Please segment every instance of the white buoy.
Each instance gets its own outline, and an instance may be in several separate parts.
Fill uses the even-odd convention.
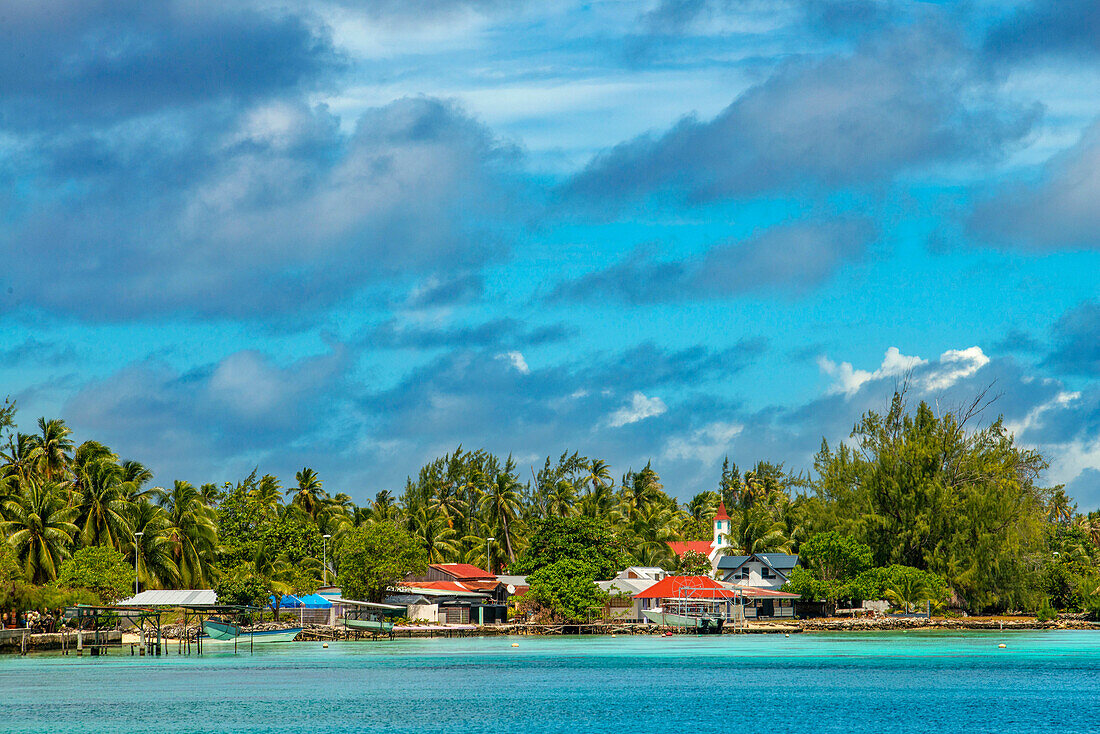
[[[327,643],[323,643],[322,647],[326,649],[329,647],[328,643],[326,642]]]
[[[519,643],[513,643],[512,642],[511,647],[515,648],[519,647]]]
[[[1004,643],[1001,643],[997,646],[1002,649],[1003,649],[1007,647],[1008,646]]]
[[[788,638],[789,638],[790,634],[789,633],[785,633],[785,637]]]

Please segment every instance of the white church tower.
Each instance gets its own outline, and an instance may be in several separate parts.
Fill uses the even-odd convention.
[[[722,554],[719,551],[729,545],[728,535],[731,531],[731,520],[722,501],[713,522],[713,540],[711,544],[711,551],[710,555],[713,561]]]

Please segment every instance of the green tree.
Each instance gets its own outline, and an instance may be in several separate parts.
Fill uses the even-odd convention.
[[[580,560],[564,558],[541,568],[528,576],[529,590],[524,596],[524,605],[534,608],[536,612],[545,611],[559,621],[570,622],[584,622],[598,616],[608,597],[607,593],[598,587],[594,580],[596,573],[594,567]]]
[[[529,574],[561,560],[575,560],[587,563],[598,578],[610,578],[627,566],[627,560],[621,548],[619,540],[605,522],[593,518],[574,516],[569,518],[549,517],[537,522],[530,537],[528,546],[511,568],[513,573]]]
[[[870,547],[836,531],[815,534],[801,546],[799,558],[800,565],[812,571],[816,578],[829,582],[843,582],[857,576],[872,566],[872,556]]]
[[[65,587],[80,589],[87,589],[95,593],[103,603],[111,604],[132,593],[134,586],[134,570],[122,554],[113,548],[104,546],[88,546],[76,551],[73,556],[62,563],[58,576],[58,584]]]
[[[217,540],[217,533],[212,512],[203,502],[198,490],[188,482],[177,480],[161,501],[168,527],[167,533],[172,544],[172,554],[182,583],[189,588],[206,588],[211,580],[210,568]]]
[[[368,526],[350,529],[342,540],[336,553],[339,565],[337,580],[346,598],[380,602],[389,589],[395,586],[408,575],[420,573],[426,568],[426,557],[418,539],[393,522],[382,521]]]
[[[4,509],[7,519],[0,526],[14,548],[26,579],[35,584],[43,584],[56,578],[58,569],[62,561],[69,556],[72,543],[78,532],[76,525],[72,523],[76,513],[66,503],[59,486],[54,482],[31,480],[24,485],[22,492],[4,502]]]
[[[698,575],[710,575],[712,571],[712,564],[707,556],[694,550],[689,550],[680,556],[679,561],[679,572],[683,575],[695,576]]]
[[[224,574],[214,588],[218,604],[228,605],[256,607],[262,608],[268,605],[270,591],[265,580],[255,574],[252,568],[245,566],[238,566]]]

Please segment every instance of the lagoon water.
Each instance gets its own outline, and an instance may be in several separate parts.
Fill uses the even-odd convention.
[[[473,638],[346,643],[292,643],[251,655],[226,653],[198,656],[132,657],[116,651],[102,659],[49,655],[0,657],[0,732],[100,733],[467,732],[815,732],[1011,732],[1100,732],[1100,632],[1051,632],[744,635],[716,637]]]

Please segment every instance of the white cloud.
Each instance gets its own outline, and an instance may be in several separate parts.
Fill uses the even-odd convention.
[[[518,351],[510,351],[496,355],[496,359],[506,360],[520,373],[525,375],[530,374],[530,369],[523,354]]]
[[[903,355],[897,347],[889,347],[886,352],[881,366],[873,372],[855,369],[851,363],[845,362],[837,364],[824,355],[818,358],[817,362],[822,371],[834,379],[834,383],[830,388],[829,393],[843,393],[850,396],[857,392],[864,383],[886,377],[900,376],[927,363],[927,361],[917,356]]]
[[[664,458],[671,459],[697,460],[706,465],[711,465],[728,452],[730,442],[745,429],[742,424],[726,422],[714,422],[692,432],[688,435],[671,438],[666,444],[663,454]]]
[[[667,405],[658,397],[649,398],[639,391],[632,394],[630,403],[609,415],[606,424],[611,427],[619,427],[641,421],[652,417],[659,416],[667,412]]]
[[[949,350],[940,355],[939,364],[923,379],[925,390],[943,390],[950,387],[960,380],[970,376],[990,362],[990,358],[977,346],[961,350]]]

